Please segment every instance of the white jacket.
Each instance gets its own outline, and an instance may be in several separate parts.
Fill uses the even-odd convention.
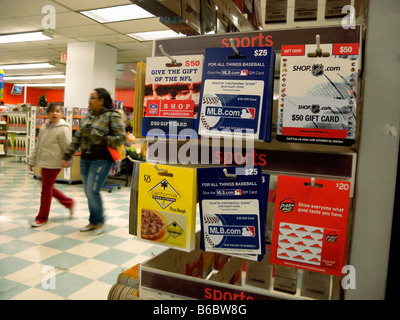
[[[29,159],[29,165],[34,165],[41,168],[52,169],[61,168],[61,161],[65,150],[71,141],[72,137],[71,129],[64,119],[61,119],[53,125],[51,125],[48,119],[41,127],[39,132],[38,139],[35,144],[35,147]]]

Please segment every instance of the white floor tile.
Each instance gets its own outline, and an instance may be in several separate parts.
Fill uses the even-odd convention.
[[[70,249],[66,250],[66,252],[67,252],[85,257],[91,258],[109,249],[109,248],[104,246],[88,242],[84,242],[84,243],[78,245]]]
[[[109,292],[111,288],[111,285],[98,281],[93,281],[93,282],[81,289],[77,291],[73,294],[68,297],[68,299],[75,300],[106,300]]]
[[[116,266],[112,264],[97,260],[93,259],[87,259],[87,260],[77,265],[70,269],[70,272],[90,279],[96,280],[115,269]]]
[[[50,290],[43,290],[32,287],[17,295],[10,299],[13,300],[60,300],[64,300],[64,298],[52,293]]]

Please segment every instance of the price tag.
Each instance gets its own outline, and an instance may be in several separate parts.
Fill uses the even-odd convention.
[[[334,55],[358,55],[359,53],[359,44],[351,43],[347,44],[333,44],[332,53]]]

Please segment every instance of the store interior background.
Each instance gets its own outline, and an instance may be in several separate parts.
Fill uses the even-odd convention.
[[[0,34],[41,31],[45,30],[53,38],[49,40],[0,44],[0,65],[48,62],[55,67],[43,69],[5,70],[5,74],[3,99],[4,103],[14,104],[27,103],[36,105],[39,97],[43,94],[48,98],[48,102],[64,102],[64,89],[56,84],[66,82],[62,79],[46,80],[7,80],[8,77],[47,75],[66,75],[66,62],[62,62],[62,54],[67,52],[68,43],[85,42],[97,42],[117,48],[116,83],[115,100],[124,102],[124,106],[133,106],[135,87],[135,73],[137,61],[146,61],[146,57],[152,56],[152,41],[139,41],[126,34],[153,31],[165,31],[178,27],[161,23],[159,17],[154,17],[107,23],[100,23],[79,12],[114,6],[132,5],[135,1],[125,0],[38,0],[33,2],[26,0],[3,0],[0,9]],[[232,1],[217,0],[212,2],[218,5],[218,15],[227,23],[228,27],[221,24],[215,26],[217,33],[225,33],[227,28],[240,32],[253,31],[259,29],[278,29],[284,27],[315,27],[327,25],[323,16],[325,10],[319,10],[319,17],[315,20],[298,21],[286,24],[278,23],[265,24],[266,0],[253,1],[256,14],[253,19],[255,27],[243,16]],[[203,34],[210,26],[197,25],[189,30],[181,28],[182,33]],[[11,94],[13,84],[27,85],[26,98],[23,91],[20,96]],[[342,18],[329,20],[329,25],[340,25]],[[51,27],[50,22],[54,14],[55,28],[44,29],[46,26]],[[33,87],[28,84],[44,83],[48,84],[44,87]],[[294,0],[288,0],[288,7],[294,7]],[[235,1],[239,4],[252,3],[252,1]],[[288,21],[293,20],[293,12],[288,14]],[[318,6],[324,8],[324,1],[319,1]],[[190,18],[187,14],[188,24],[192,26]],[[356,1],[355,6],[366,1]],[[170,3],[180,3],[180,1],[171,0]],[[190,5],[190,0],[181,1]],[[200,1],[203,5],[210,1]],[[211,9],[216,10],[216,7],[207,6]],[[73,107],[87,107],[83,105]],[[58,86],[51,87],[52,83]]]
[[[0,13],[0,34],[4,34],[39,31],[43,31],[43,20],[49,12],[42,13],[44,7],[50,5],[55,9],[56,28],[47,30],[52,36],[51,40],[0,44],[0,65],[51,62],[55,68],[43,69],[15,70],[5,70],[5,77],[58,74],[65,75],[66,63],[61,61],[62,54],[67,52],[68,43],[97,41],[117,49],[116,81],[115,100],[123,101],[125,106],[133,106],[135,91],[135,70],[137,61],[146,61],[146,57],[152,56],[152,41],[138,41],[128,36],[127,33],[163,30],[171,30],[168,26],[160,22],[160,18],[156,17],[118,22],[100,23],[83,15],[79,11],[130,4],[135,1],[123,0],[37,0],[33,1],[23,0],[1,0]],[[64,102],[64,89],[58,85],[62,80],[46,80],[47,86],[33,87],[28,84],[44,83],[43,80],[5,80],[3,97],[0,101],[6,104],[20,104],[24,103],[36,105],[40,96],[44,94],[50,102]],[[394,214],[393,227],[392,242],[391,254],[388,275],[388,288],[390,297],[398,297],[398,286],[400,282],[400,274],[398,253],[399,243],[399,220]],[[317,27],[326,25],[326,20],[319,17],[314,21],[304,21],[288,23],[285,28],[304,27]],[[261,29],[276,28],[281,28],[283,25],[275,24],[264,25],[266,0],[255,1],[259,6]],[[14,84],[27,85],[27,90],[19,95],[12,95],[11,91]],[[237,29],[244,32],[256,29],[239,18]],[[228,13],[224,9],[229,1],[213,1],[221,4],[220,9],[221,13]],[[351,2],[357,7],[358,4],[367,5],[368,1],[355,0]],[[330,25],[340,25],[341,19],[329,21]],[[394,209],[395,213],[399,211],[399,204],[397,200]],[[394,6],[398,6],[395,1],[383,0]],[[294,4],[294,0],[288,0],[289,6]],[[322,6],[324,1],[318,0],[319,6]],[[398,187],[395,194],[398,194]]]

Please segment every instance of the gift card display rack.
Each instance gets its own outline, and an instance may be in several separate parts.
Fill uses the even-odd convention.
[[[206,48],[226,45],[231,37],[238,43],[245,45],[261,39],[270,39],[277,55],[275,89],[272,132],[276,132],[278,103],[277,91],[280,74],[280,51],[282,45],[314,44],[317,34],[322,44],[359,43],[363,55],[360,59],[358,74],[358,105],[356,142],[350,146],[337,146],[320,144],[279,142],[274,134],[270,143],[256,141],[254,158],[260,159],[263,172],[271,174],[270,195],[275,192],[277,176],[287,175],[336,180],[351,183],[350,193],[346,266],[341,277],[321,275],[291,268],[284,269],[268,264],[268,253],[262,262],[251,262],[235,257],[229,257],[222,266],[214,263],[208,273],[202,277],[189,276],[183,272],[186,266],[205,262],[202,251],[198,249],[188,253],[170,249],[140,265],[140,299],[208,299],[219,300],[276,299],[384,299],[393,206],[394,190],[398,150],[397,123],[391,125],[391,119],[399,120],[399,113],[393,104],[393,95],[389,93],[385,98],[375,91],[391,92],[395,82],[394,71],[386,70],[391,81],[386,82],[387,88],[382,89],[377,83],[376,74],[384,63],[374,48],[376,42],[383,42],[391,49],[398,45],[377,36],[380,30],[379,19],[384,19],[390,11],[390,6],[385,8],[375,3],[369,3],[368,30],[361,24],[352,29],[341,26],[277,30],[190,37],[186,38],[154,41],[154,56],[162,56],[159,44],[171,56],[203,54]],[[268,204],[266,243],[267,253],[271,235],[274,206],[273,195]],[[385,119],[376,119],[376,109],[373,105],[379,95],[385,102],[379,102]],[[370,165],[381,165],[383,156],[388,166],[380,166],[379,173]],[[357,272],[357,283],[351,283],[352,271]],[[386,180],[381,190],[377,186],[384,176]],[[388,39],[395,35],[393,30],[386,30]],[[158,160],[147,156],[147,162],[154,162]],[[389,55],[389,61],[395,61],[395,55]],[[377,66],[364,65],[378,61]],[[371,139],[379,144],[374,146],[370,144]],[[371,138],[371,127],[376,131]],[[224,159],[224,151],[218,150]],[[375,228],[379,220],[380,228]],[[391,155],[390,160],[385,154]]]

